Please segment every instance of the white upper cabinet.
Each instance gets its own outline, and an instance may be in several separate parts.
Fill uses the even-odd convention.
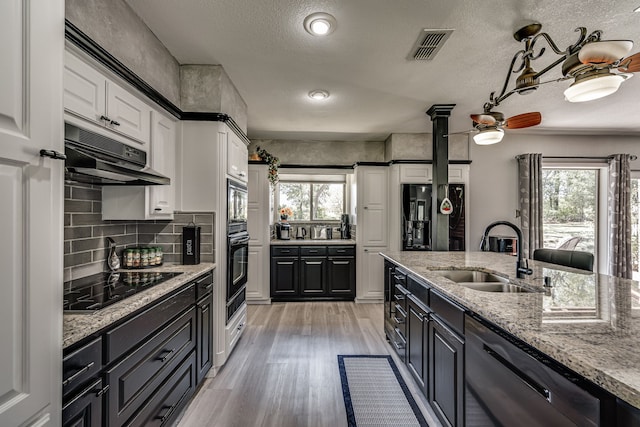
[[[152,108],[138,98],[112,82],[107,81],[106,86],[106,116],[108,121],[107,126],[116,131],[136,140],[142,142],[145,146],[150,140],[150,119]]]
[[[426,164],[400,164],[400,183],[426,183],[432,181],[432,165]]]
[[[67,113],[85,120],[93,124],[106,128],[130,138],[142,146],[145,151],[151,139],[151,114],[152,108],[140,99],[112,81],[99,71],[69,51],[65,51],[64,80],[64,108]]]
[[[165,176],[169,177],[171,181],[171,185],[148,186],[148,201],[147,205],[150,218],[157,219],[173,219],[173,215],[175,208],[175,183],[176,131],[176,122],[166,117],[155,110],[152,114],[152,127],[151,168]]]
[[[248,178],[248,149],[244,142],[233,132],[229,132],[228,139],[227,164],[227,174],[243,182],[247,182]]]
[[[175,169],[177,122],[157,111],[153,111],[151,115],[152,119],[152,138],[148,155],[150,167],[160,174],[168,177],[172,182],[168,185],[130,186],[102,186],[102,220],[169,220],[174,218],[176,178]]]

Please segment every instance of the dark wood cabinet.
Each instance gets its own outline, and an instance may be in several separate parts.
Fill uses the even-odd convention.
[[[330,257],[327,264],[328,270],[328,293],[335,296],[342,295],[348,298],[355,298],[355,287],[354,289],[356,269],[355,257]]]
[[[433,316],[429,324],[429,354],[428,401],[443,425],[448,426],[464,426],[464,343],[463,338],[446,326],[437,316]]]
[[[213,365],[213,337],[212,333],[213,309],[213,295],[210,293],[198,302],[196,307],[197,333],[197,383],[199,384]]]
[[[352,300],[355,296],[355,246],[328,246],[316,245],[312,246],[274,245],[271,249],[271,298],[275,301],[323,299],[332,300]]]
[[[104,390],[102,380],[99,378],[92,382],[82,391],[76,395],[63,406],[62,413],[63,427],[79,427],[100,426],[102,422],[104,399]]]
[[[408,299],[407,326],[407,349],[406,353],[407,357],[407,365],[413,377],[426,396],[428,384],[429,338],[429,324],[430,320],[429,311],[418,302],[410,295]]]
[[[213,296],[212,291],[213,275],[209,273],[195,279],[148,306],[114,324],[99,334],[76,344],[65,350],[63,362],[63,399],[62,426],[131,426],[168,425],[174,421],[212,365],[213,354],[212,321]]]
[[[304,297],[325,296],[327,292],[327,257],[300,257],[300,295]]]
[[[298,275],[299,265],[299,257],[272,257],[271,262],[271,293],[272,297],[294,297],[299,296],[298,285],[299,279]]]

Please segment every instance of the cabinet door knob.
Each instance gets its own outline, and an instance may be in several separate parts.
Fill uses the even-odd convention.
[[[363,209],[367,210],[368,208],[366,205]]]

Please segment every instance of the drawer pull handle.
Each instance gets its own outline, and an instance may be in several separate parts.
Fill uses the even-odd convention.
[[[160,414],[156,417],[159,418],[161,422],[159,423],[162,425],[171,417],[175,409],[175,405],[173,406],[165,406],[161,409],[165,409],[168,411],[163,415],[161,416]]]
[[[120,123],[114,120],[110,120],[110,124],[116,126],[120,126]]]
[[[204,290],[208,292],[209,291],[213,288],[213,283],[210,284],[205,287],[204,286]]]
[[[198,285],[204,281],[208,279],[211,279],[212,277],[212,275],[208,275],[206,276],[201,278],[195,282],[196,284],[197,285]]]
[[[159,358],[163,364],[164,363],[171,357],[171,356],[175,351],[176,350],[175,348],[167,352],[164,356]]]
[[[103,395],[109,390],[110,386],[111,385],[106,385],[106,386],[96,392],[96,397],[99,397]]]
[[[338,250],[335,252],[340,253],[344,253],[347,251],[345,250]]]
[[[397,343],[397,342],[394,341],[392,342],[394,346],[397,350],[403,350],[405,349],[405,345]]]
[[[91,369],[95,364],[95,362],[90,362],[89,364],[85,366],[65,380],[63,382],[63,386],[65,387],[75,380],[83,374]]]
[[[403,301],[407,298],[403,295],[394,294],[394,299],[397,301]]]
[[[105,115],[101,115],[99,119],[104,121],[108,121],[107,122],[111,120],[106,116]]]
[[[528,386],[535,391],[541,395],[549,402],[551,398],[550,391],[538,383],[511,363],[485,344],[483,344],[483,350],[488,354],[494,358],[498,362],[507,368],[513,373],[517,376]]]
[[[404,324],[404,320],[397,319],[399,318],[395,316],[393,316],[394,321],[398,324]]]

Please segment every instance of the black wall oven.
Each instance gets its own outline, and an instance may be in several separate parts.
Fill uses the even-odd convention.
[[[226,287],[227,322],[233,317],[234,313],[238,311],[245,303],[245,290],[248,274],[248,255],[249,235],[247,231],[247,206],[248,194],[246,186],[235,181],[228,180],[228,204],[227,233],[227,289]]]

